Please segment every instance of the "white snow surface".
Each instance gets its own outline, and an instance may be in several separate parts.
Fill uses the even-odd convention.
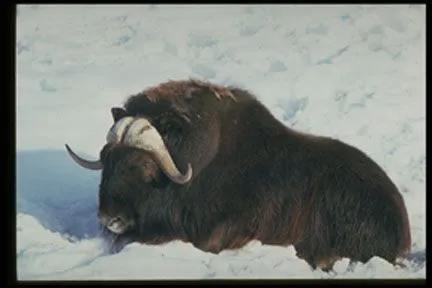
[[[60,280],[259,278],[426,278],[425,155],[425,5],[204,5],[20,5],[17,9],[16,62],[17,186],[17,276],[19,280],[55,279]],[[186,243],[174,242],[158,246],[131,243],[117,254],[106,253],[100,237],[97,217],[99,172],[88,171],[77,166],[66,153],[63,145],[68,142],[79,154],[96,159],[111,123],[110,107],[123,104],[129,95],[170,79],[184,79],[194,77],[220,84],[233,84],[250,90],[284,123],[301,131],[334,137],[360,148],[381,165],[400,189],[408,207],[412,236],[412,252],[404,268],[396,268],[380,258],[374,258],[364,264],[348,265],[348,258],[338,261],[333,272],[314,271],[302,260],[297,258],[293,247],[275,247],[253,242],[241,250],[223,252],[218,255],[203,252]]]

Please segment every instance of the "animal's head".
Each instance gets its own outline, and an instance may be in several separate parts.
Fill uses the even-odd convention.
[[[114,108],[111,112],[115,123],[107,134],[107,143],[101,150],[99,159],[95,161],[90,161],[82,158],[76,154],[66,145],[67,150],[74,161],[83,168],[95,170],[102,169],[102,175],[99,190],[99,217],[101,223],[114,233],[121,234],[125,232],[135,225],[137,208],[141,201],[145,201],[151,193],[162,193],[160,190],[171,182],[178,185],[182,185],[189,182],[192,177],[192,169],[189,164],[185,173],[181,173],[171,156],[160,134],[145,118],[131,117],[118,117],[123,111]]]
[[[146,200],[151,193],[157,193],[169,184],[178,185],[188,183],[192,180],[192,167],[194,178],[214,158],[218,151],[222,110],[235,99],[228,89],[199,81],[195,80],[187,81],[170,81],[144,91],[129,98],[124,108],[113,107],[111,111],[114,123],[107,136],[107,143],[101,151],[99,161],[89,161],[79,157],[67,146],[66,147],[71,157],[81,166],[88,169],[103,169],[100,187],[99,213],[101,222],[106,225],[108,229],[116,233],[123,233],[130,227],[134,225],[137,205]]]

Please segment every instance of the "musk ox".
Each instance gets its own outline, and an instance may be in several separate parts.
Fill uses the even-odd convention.
[[[81,166],[90,169],[102,169],[99,191],[99,219],[104,227],[115,235],[144,243],[158,244],[174,240],[189,242],[201,250],[217,253],[222,250],[240,248],[253,239],[268,245],[294,245],[298,256],[315,268],[330,270],[337,259],[347,257],[354,261],[367,262],[372,256],[379,256],[394,264],[410,251],[411,241],[409,222],[404,201],[396,186],[382,169],[362,151],[338,140],[298,132],[282,124],[248,91],[235,87],[225,87],[193,79],[182,81],[169,81],[129,97],[123,108],[115,107],[111,109],[114,122],[97,161],[86,160],[78,156],[66,145],[70,155]]]

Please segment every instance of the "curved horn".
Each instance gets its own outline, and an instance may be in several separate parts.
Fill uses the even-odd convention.
[[[124,144],[142,149],[151,153],[157,163],[167,176],[175,183],[182,184],[189,182],[192,177],[192,168],[189,162],[187,171],[184,175],[178,170],[168,150],[165,145],[161,136],[155,128],[150,123],[147,119],[139,118],[134,120],[132,124],[129,126],[123,141]]]
[[[66,143],[65,146],[69,154],[74,161],[79,165],[84,168],[92,170],[99,170],[103,168],[103,166],[100,160],[92,161],[86,160],[80,157],[75,153],[72,150]]]

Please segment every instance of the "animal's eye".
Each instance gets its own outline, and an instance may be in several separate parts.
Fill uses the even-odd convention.
[[[133,172],[140,172],[141,170],[141,168],[137,165],[133,165],[132,167],[131,165],[130,171]]]

